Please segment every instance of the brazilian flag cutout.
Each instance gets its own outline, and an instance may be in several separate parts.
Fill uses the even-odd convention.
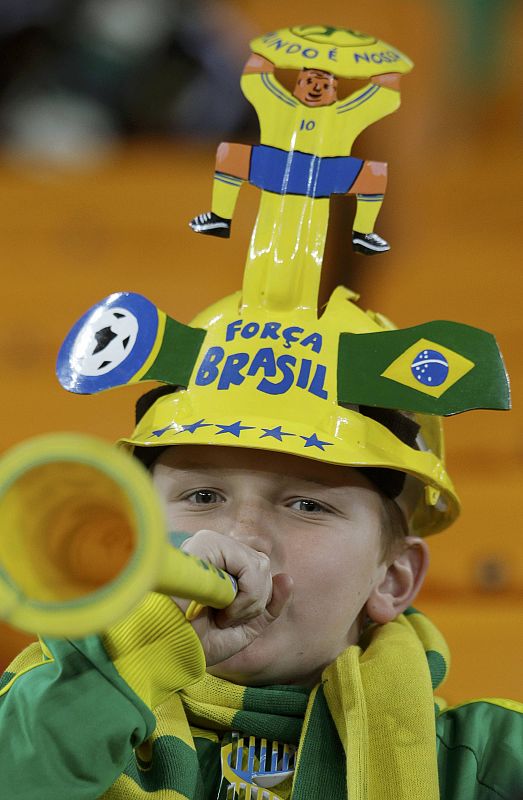
[[[401,330],[394,330],[362,334],[342,333],[339,340],[338,361],[338,403],[343,404],[356,404],[447,416],[478,408],[506,410],[510,408],[510,395],[508,379],[501,354],[495,338],[486,331],[463,324],[446,321],[435,321]]]

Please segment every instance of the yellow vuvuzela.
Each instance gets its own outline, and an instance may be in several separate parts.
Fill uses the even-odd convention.
[[[0,617],[23,630],[49,636],[80,637],[100,632],[124,616],[151,590],[192,600],[192,611],[203,605],[222,609],[232,602],[236,593],[236,583],[227,573],[174,547],[169,543],[161,503],[144,468],[126,453],[94,438],[75,434],[50,434],[27,441],[9,451],[0,461]]]

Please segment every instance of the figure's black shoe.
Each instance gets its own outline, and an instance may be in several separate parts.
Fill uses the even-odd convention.
[[[231,220],[220,216],[211,211],[200,214],[191,220],[189,225],[194,231],[202,234],[215,236],[223,238],[229,238],[231,229]]]
[[[352,245],[354,251],[367,255],[372,255],[385,252],[391,249],[387,241],[377,234],[373,232],[365,234],[353,231],[352,236]]]

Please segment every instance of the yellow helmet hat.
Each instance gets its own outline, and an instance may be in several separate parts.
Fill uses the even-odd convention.
[[[459,513],[459,501],[445,467],[440,414],[453,414],[473,407],[508,408],[508,383],[494,337],[483,331],[453,322],[435,322],[395,331],[383,316],[358,308],[356,295],[341,285],[335,290],[320,317],[311,309],[275,310],[264,303],[243,306],[240,292],[225,298],[201,312],[188,327],[173,320],[144,297],[131,293],[115,293],[94,306],[77,322],[62,345],[57,366],[59,381],[70,391],[83,394],[154,379],[174,388],[158,398],[142,417],[132,435],[121,440],[122,446],[152,448],[185,444],[242,447],[288,453],[302,457],[369,470],[374,482],[384,470],[407,476],[393,492],[414,533],[424,535],[438,531],[449,525]]]
[[[371,407],[352,404],[342,407],[337,400],[338,341],[342,332],[373,333],[384,330],[382,319],[377,315],[365,312],[355,304],[356,295],[343,287],[337,287],[319,320],[296,312],[278,313],[265,309],[251,309],[242,314],[240,293],[224,298],[197,316],[190,325],[206,331],[205,342],[186,388],[160,397],[142,417],[132,435],[121,440],[126,447],[152,447],[185,444],[222,445],[274,451],[351,467],[392,469],[411,476],[396,499],[409,519],[412,531],[425,534],[435,532],[449,525],[459,513],[459,501],[444,465],[443,442],[440,417],[411,414],[413,424],[408,428],[412,441],[405,443],[385,423],[370,417]]]

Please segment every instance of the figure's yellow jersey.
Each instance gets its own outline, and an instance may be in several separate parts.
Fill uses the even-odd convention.
[[[366,127],[397,110],[400,104],[400,93],[395,90],[369,83],[346,98],[328,106],[310,107],[304,105],[279,83],[272,73],[250,73],[242,76],[241,85],[243,93],[256,110],[259,119],[261,144],[289,151],[295,150],[320,156],[345,156],[350,154],[355,139]]]

